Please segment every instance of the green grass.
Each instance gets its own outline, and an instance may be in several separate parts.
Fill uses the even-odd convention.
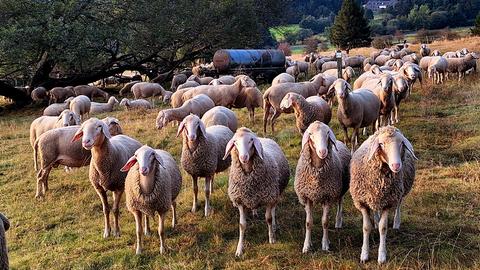
[[[297,24],[289,24],[291,25],[287,25],[275,27],[269,29],[270,33],[274,36],[275,40],[279,41],[284,40],[285,40],[285,34],[290,33],[296,33],[300,30],[300,26]]]
[[[50,176],[50,188],[44,200],[35,200],[35,174],[33,170],[31,148],[28,141],[28,130],[30,122],[41,114],[41,108],[33,107],[4,114],[0,119],[0,209],[10,218],[12,226],[7,235],[12,269],[280,269],[344,269],[377,268],[378,232],[372,233],[371,261],[364,266],[358,264],[362,240],[361,215],[353,206],[350,196],[346,195],[344,229],[333,230],[333,212],[330,218],[330,252],[320,251],[321,229],[319,207],[315,207],[313,237],[314,252],[306,255],[301,254],[304,234],[304,211],[297,199],[292,187],[294,171],[300,148],[301,138],[294,128],[294,115],[283,115],[279,118],[276,135],[267,135],[278,142],[287,155],[292,173],[289,186],[277,212],[279,227],[276,244],[268,244],[267,227],[262,218],[248,220],[244,257],[238,259],[234,257],[238,234],[238,211],[232,206],[227,194],[227,172],[217,174],[212,201],[214,213],[210,218],[202,218],[202,211],[190,213],[192,192],[190,177],[184,174],[183,187],[178,199],[179,223],[173,231],[168,222],[166,236],[167,255],[160,255],[158,235],[145,238],[144,256],[134,255],[135,234],[133,217],[122,202],[120,222],[122,234],[120,238],[102,239],[103,220],[100,200],[88,181],[88,168],[84,167],[67,174],[60,168],[53,170]],[[422,91],[417,85],[410,99],[401,106],[401,122],[397,125],[411,141],[419,158],[415,187],[406,199],[403,209],[402,226],[399,231],[389,230],[387,238],[388,262],[384,269],[451,269],[480,268],[480,175],[479,171],[480,145],[480,83],[477,76],[460,85],[451,81],[445,86],[427,86]],[[182,141],[175,137],[176,128],[170,126],[160,133],[153,127],[158,108],[147,112],[135,113],[116,111],[110,114],[121,120],[125,133],[149,145],[167,150],[179,161]],[[260,117],[261,112],[257,112],[256,125],[249,124],[247,111],[235,109],[241,124],[252,128],[262,137]],[[337,120],[333,119],[331,124],[337,136],[341,138]],[[203,192],[199,199],[203,205]]]

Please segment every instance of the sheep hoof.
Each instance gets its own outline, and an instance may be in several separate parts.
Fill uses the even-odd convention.
[[[212,210],[213,209],[209,207],[207,208],[206,206],[205,211],[204,213],[205,217],[211,216],[213,212]]]
[[[141,248],[137,248],[136,251],[136,255],[141,255],[142,253],[142,249]]]
[[[310,244],[305,244],[302,250],[302,254],[303,252],[304,254],[309,252],[310,248]]]
[[[112,235],[114,236],[112,237],[120,237],[120,232],[118,231],[114,231]]]
[[[191,212],[194,213],[197,211],[198,207],[198,205],[193,205],[195,206],[192,206]]]
[[[329,251],[329,242],[327,239],[326,241],[322,241],[322,250],[325,251]]]
[[[144,233],[144,235],[148,237],[151,236],[151,231],[149,230],[145,230]]]
[[[103,238],[108,238],[110,236],[110,232],[107,230],[105,230],[103,236]]]
[[[387,257],[385,252],[379,252],[378,260],[378,264],[382,264],[386,263],[386,257]]]
[[[238,248],[235,254],[236,257],[241,257],[243,254],[242,250],[238,250]]]
[[[363,250],[360,258],[360,262],[362,263],[366,263],[369,259],[368,252],[365,252]]]
[[[165,253],[165,249],[164,246],[160,246],[160,254],[164,254]]]

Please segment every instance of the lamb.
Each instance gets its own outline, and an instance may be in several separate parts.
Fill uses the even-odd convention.
[[[39,198],[43,197],[48,189],[48,179],[51,169],[60,165],[67,166],[68,168],[85,166],[89,164],[91,159],[91,153],[83,148],[81,142],[71,142],[72,139],[80,126],[71,126],[67,127],[57,128],[48,131],[38,137],[34,144],[34,159],[35,169],[40,168],[37,173],[37,188],[35,197]],[[112,136],[122,134],[122,130],[118,120],[116,118],[108,117],[102,120],[108,126],[109,132]],[[40,156],[40,166],[38,166],[38,153]]]
[[[161,85],[157,83],[144,82],[140,82],[138,83],[133,85],[131,89],[133,93],[135,99],[144,98],[152,98],[156,96],[160,96],[164,97],[165,93],[164,89]]]
[[[227,127],[233,132],[235,132],[238,126],[238,121],[236,116],[234,112],[227,108],[222,106],[216,106],[206,112],[201,119],[207,128],[211,126],[218,125],[222,125]]]
[[[278,75],[273,79],[271,84],[272,86],[275,85],[283,83],[287,83],[288,82],[293,83],[295,82],[295,78],[293,75],[286,73],[282,73]]]
[[[134,85],[142,81],[133,81],[131,82],[130,82],[124,85],[119,92],[120,96],[125,96],[129,91],[130,93],[131,89],[133,86]]]
[[[292,92],[299,94],[306,98],[310,96],[317,95],[321,95],[325,93],[324,89],[328,89],[326,85],[328,82],[322,74],[318,74],[308,82],[294,83],[284,83],[272,86],[267,89],[263,95],[264,105],[264,115],[263,124],[264,132],[266,133],[267,120],[270,115],[270,110],[272,107],[274,112],[271,116],[269,120],[271,123],[272,133],[274,133],[274,126],[276,118],[278,118],[282,112],[287,113],[293,112],[290,110],[285,111],[280,108],[280,104],[282,99],[287,93]]]
[[[178,108],[166,109],[159,112],[156,119],[156,128],[161,129],[166,126],[169,122],[174,121],[182,121],[186,117],[191,114],[197,115],[200,117],[215,106],[214,102],[207,96],[203,94],[200,94],[186,101],[182,106]]]
[[[36,87],[30,94],[30,95],[33,101],[37,102],[39,101],[43,101],[47,99],[48,98],[46,89],[43,87]]]
[[[440,51],[439,50],[435,50],[433,51],[431,56],[441,56],[442,55]]]
[[[348,82],[353,79],[354,76],[355,78],[355,73],[352,67],[348,66],[344,69],[342,69],[342,78]],[[322,73],[330,76],[334,76],[336,79],[338,76],[338,70],[336,69],[330,69],[325,71]]]
[[[207,85],[215,78],[211,77],[200,77],[196,75],[192,75],[186,80],[191,81],[195,81],[201,85]]]
[[[302,148],[297,165],[294,185],[295,191],[301,204],[304,205],[306,214],[305,229],[306,231],[303,249],[303,253],[307,253],[311,247],[311,233],[313,225],[313,221],[312,210],[313,204],[319,204],[323,207],[322,223],[323,231],[322,246],[322,250],[329,250],[328,229],[328,213],[333,204],[338,205],[336,217],[335,228],[341,228],[343,220],[343,212],[342,208],[343,198],[349,187],[350,176],[349,174],[350,152],[346,145],[336,139],[333,131],[325,124],[319,121],[315,121],[309,126],[302,139]]]
[[[73,100],[74,97],[70,97],[63,102],[65,103],[55,103],[51,104],[46,108],[44,109],[43,114],[43,115],[48,116],[59,116],[65,109],[69,109],[69,107],[71,100]]]
[[[73,87],[55,87],[48,91],[49,101],[49,105],[53,103],[59,103],[64,102],[67,98],[76,96]]]
[[[75,86],[74,89],[75,95],[78,96],[83,95],[89,97],[90,100],[94,100],[92,99],[96,96],[100,96],[104,98],[106,100],[108,100],[109,96],[108,93],[94,86],[86,85],[78,85],[80,86]]]
[[[438,84],[442,83],[443,84],[445,74],[447,71],[448,66],[448,62],[446,58],[440,56],[438,57],[433,57],[433,58],[429,63],[428,70],[427,68],[428,77],[433,80],[431,81],[434,83]]]
[[[7,217],[5,217],[1,212],[0,214],[0,269],[4,270],[8,270],[9,268],[8,252],[6,239],[5,232],[9,230],[10,226],[10,223]]]
[[[71,101],[69,106],[71,111],[75,112],[75,113],[81,117],[82,121],[86,119],[88,119],[90,111],[91,106],[91,102],[89,98],[84,95],[80,95],[76,97]]]
[[[420,52],[419,52],[421,57],[429,56],[431,51],[426,44],[421,44]]]
[[[402,61],[405,62],[409,62],[413,63],[418,64],[418,58],[416,54],[414,53],[407,55],[403,57],[402,56]]]
[[[358,89],[350,93],[348,90],[352,91],[351,86],[344,79],[337,79],[334,84],[330,87],[330,91],[334,90],[338,101],[337,117],[344,132],[344,142],[346,145],[349,140],[347,128],[354,128],[351,139],[352,151],[355,151],[358,138],[358,129],[371,125],[374,129],[374,125],[379,115],[381,105],[380,101],[374,93],[367,89]]]
[[[404,77],[398,74],[394,75],[393,76],[393,91],[395,102],[394,113],[391,114],[391,120],[392,124],[398,123],[399,121],[399,106],[401,101],[407,97],[408,91],[408,83]]]
[[[379,116],[376,127],[385,125],[390,124],[391,112],[395,106],[395,98],[393,92],[393,78],[389,73],[385,73],[380,75],[376,78],[365,81],[362,85],[362,88],[371,90],[378,98],[380,100],[381,104]]]
[[[256,134],[249,129],[242,127],[235,134],[226,146],[224,159],[228,158],[231,153],[232,163],[229,174],[228,194],[233,206],[238,208],[240,216],[239,223],[239,239],[235,255],[240,257],[243,252],[245,230],[246,230],[246,220],[245,209],[255,210],[264,205],[266,206],[265,218],[268,226],[269,243],[273,244],[275,241],[276,219],[275,214],[276,207],[288,183],[290,175],[290,171],[288,162],[284,154],[278,144],[273,140],[266,138],[258,138]]]
[[[186,82],[187,80],[187,76],[185,74],[181,73],[173,76],[171,84],[171,91],[175,91],[179,85],[180,85]]]
[[[234,84],[236,80],[234,76],[228,75],[224,75],[226,76],[222,76],[217,79],[213,79],[209,84],[210,85],[230,85]]]
[[[107,103],[103,103],[91,102],[90,112],[88,113],[92,114],[95,114],[108,112],[112,112],[115,105],[119,103],[117,99],[113,96],[111,96],[108,101]]]
[[[246,108],[249,112],[249,118],[253,125],[254,123],[255,125],[255,108],[259,107],[262,108],[263,106],[263,98],[262,94],[258,88],[256,87],[247,87],[242,89],[242,90],[235,100],[235,101],[232,107],[235,108]]]
[[[369,235],[372,229],[370,218],[371,210],[375,213],[379,212],[381,217],[378,225],[380,236],[380,241],[378,253],[378,263],[382,264],[386,262],[387,253],[386,250],[386,237],[388,221],[388,211],[393,208],[396,208],[393,226],[394,229],[399,229],[400,225],[400,210],[402,202],[405,197],[410,191],[413,185],[415,176],[415,163],[416,157],[412,145],[396,127],[388,126],[379,129],[376,133],[368,138],[353,155],[351,160],[350,169],[351,180],[350,185],[350,192],[356,208],[362,213],[363,219],[363,242],[360,260],[363,263],[369,259]]]
[[[232,107],[236,99],[244,87],[250,87],[245,77],[242,77],[236,81],[233,85],[220,85],[216,86],[210,85],[201,86],[193,88],[187,91],[182,95],[182,99],[184,102],[200,94],[205,94],[218,106]]]
[[[130,100],[126,98],[123,98],[120,103],[119,105],[121,106],[125,106],[126,110],[146,109],[152,109],[153,107],[151,103],[147,100],[143,99]]]
[[[182,176],[174,158],[167,152],[162,150],[154,149],[146,145],[136,150],[134,155],[129,159],[121,169],[124,172],[128,172],[125,182],[125,192],[127,209],[134,215],[136,226],[136,255],[142,254],[143,244],[142,233],[144,228],[147,236],[150,232],[148,218],[154,217],[157,212],[159,215],[159,225],[158,229],[160,240],[160,252],[162,255],[165,251],[164,242],[164,224],[165,216],[170,207],[172,210],[172,229],[176,224],[176,199],[180,191],[182,184]],[[145,228],[142,227],[143,215],[145,215]]]
[[[183,144],[181,158],[181,163],[184,170],[192,176],[193,189],[194,195],[193,199],[192,212],[196,212],[198,205],[197,199],[198,187],[197,182],[199,177],[205,177],[205,208],[204,215],[208,217],[211,213],[210,200],[210,193],[213,187],[214,174],[226,170],[230,165],[231,159],[222,159],[222,154],[233,134],[231,130],[224,126],[211,126],[207,128],[197,115],[188,115],[180,124],[177,132],[177,136],[182,135]]]
[[[291,66],[286,69],[286,73],[293,77],[294,77],[295,80],[297,80],[300,72],[299,73],[299,69],[297,65],[295,64],[292,66]]]
[[[113,191],[113,203],[114,223],[113,236],[120,236],[120,230],[118,221],[119,215],[119,206],[124,189],[126,173],[119,171],[122,167],[133,154],[134,156],[135,151],[142,146],[139,142],[125,135],[119,135],[112,137],[109,132],[108,127],[105,123],[96,118],[91,118],[82,124],[72,139],[72,142],[82,139],[82,146],[87,150],[91,150],[92,157],[90,162],[89,177],[91,182],[102,202],[105,221],[105,227],[103,237],[105,238],[109,237],[111,232],[110,225],[110,207],[107,197],[107,190]]]
[[[303,134],[310,124],[316,121],[320,121],[326,124],[330,123],[331,117],[331,109],[327,102],[323,98],[316,96],[311,96],[306,99],[302,96],[298,94],[294,93],[288,93],[282,100],[280,106],[282,110],[293,108],[295,113],[296,121],[296,125],[299,132]]]
[[[37,118],[31,123],[30,128],[30,143],[32,147],[33,147],[36,140],[39,136],[49,130],[56,128],[75,125],[80,125],[80,119],[78,115],[70,110],[66,109],[58,116],[42,116]]]
[[[465,75],[466,71],[467,71],[472,68],[474,68],[474,63],[476,67],[476,59],[478,59],[478,57],[472,53],[468,53],[465,57],[461,58],[447,58],[448,65],[447,72],[450,73],[458,73],[458,81],[462,81],[461,80]]]

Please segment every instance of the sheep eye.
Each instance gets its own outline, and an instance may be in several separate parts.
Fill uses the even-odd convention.
[[[379,146],[382,148],[384,148],[384,144],[383,143],[379,143]]]

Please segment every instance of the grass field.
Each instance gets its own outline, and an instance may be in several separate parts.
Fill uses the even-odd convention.
[[[32,107],[27,109],[6,112],[0,119],[0,208],[10,219],[12,228],[7,232],[11,269],[259,269],[342,269],[377,268],[378,232],[372,233],[371,261],[364,265],[358,264],[362,240],[361,215],[353,206],[350,196],[346,195],[344,229],[333,230],[333,213],[330,217],[330,252],[321,252],[321,228],[319,210],[314,213],[313,245],[314,252],[306,255],[301,254],[304,234],[304,210],[298,202],[292,186],[295,166],[300,148],[301,136],[296,132],[293,115],[282,115],[277,125],[277,135],[266,134],[281,145],[289,160],[292,177],[284,198],[278,207],[277,218],[280,227],[277,233],[277,244],[268,244],[267,227],[263,219],[248,219],[245,253],[242,258],[234,258],[238,234],[238,210],[232,207],[227,195],[227,172],[217,175],[212,202],[214,210],[213,216],[204,219],[201,212],[190,213],[192,191],[190,177],[184,174],[183,187],[178,200],[179,218],[178,227],[172,231],[168,221],[166,236],[167,255],[160,255],[158,236],[146,237],[143,256],[134,255],[135,234],[133,217],[122,202],[120,222],[122,234],[120,238],[102,239],[103,219],[101,203],[88,179],[88,168],[84,167],[67,174],[60,168],[53,170],[50,176],[50,190],[44,200],[34,200],[35,180],[28,131],[30,122],[42,113],[40,107]],[[400,128],[413,144],[418,158],[416,184],[404,204],[402,226],[399,231],[389,230],[387,238],[388,262],[384,269],[480,269],[480,229],[480,84],[479,77],[468,77],[464,83],[450,82],[444,86],[426,85],[422,91],[418,85],[409,100],[402,105]],[[171,126],[161,132],[154,129],[154,121],[159,107],[148,112],[132,113],[117,111],[110,114],[120,119],[125,133],[151,146],[167,150],[180,160],[181,140],[175,137],[176,128]],[[249,123],[246,110],[235,110],[242,125],[250,127],[261,136],[261,112],[257,112],[255,125]],[[341,138],[336,117],[331,123],[337,137]],[[203,191],[199,200],[203,204]]]

